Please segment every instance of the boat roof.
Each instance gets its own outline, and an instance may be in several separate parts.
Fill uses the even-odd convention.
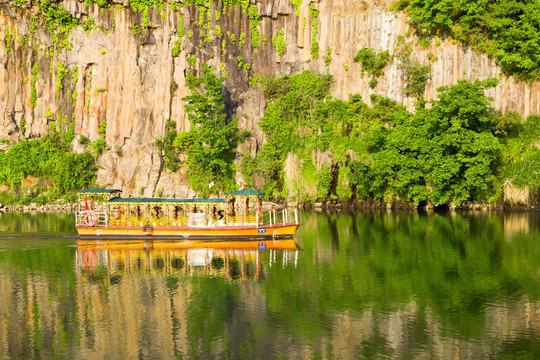
[[[249,189],[241,189],[239,190],[227,193],[224,194],[227,195],[231,195],[235,196],[240,195],[250,196],[251,195],[266,195],[264,194],[266,193],[255,190]]]
[[[116,192],[122,192],[122,190],[116,189],[82,189],[77,192],[79,193],[105,193],[110,194]]]
[[[192,198],[188,199],[176,198],[126,198],[114,197],[109,200],[109,203],[225,203],[225,199],[219,198]]]

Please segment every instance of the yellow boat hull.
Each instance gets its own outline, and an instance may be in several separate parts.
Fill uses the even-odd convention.
[[[80,239],[121,239],[125,240],[130,239],[155,239],[174,240],[193,239],[197,240],[214,239],[283,239],[292,238],[300,224],[281,224],[256,227],[257,226],[226,226],[204,227],[166,227],[134,226],[97,226],[93,227],[85,226],[76,226]]]

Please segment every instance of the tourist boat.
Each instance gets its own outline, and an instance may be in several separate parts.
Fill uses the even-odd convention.
[[[274,210],[263,213],[262,204],[262,192],[244,188],[225,194],[225,198],[193,198],[189,199],[173,198],[147,198],[121,197],[121,189],[83,189],[78,192],[78,207],[76,213],[76,228],[81,239],[95,239],[99,238],[116,239],[139,239],[144,238],[167,239],[281,239],[292,238],[300,225],[297,210],[286,209],[279,211]]]

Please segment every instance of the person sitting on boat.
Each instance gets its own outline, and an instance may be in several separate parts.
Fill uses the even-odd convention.
[[[224,211],[222,210],[218,210],[217,215],[217,225],[222,226],[224,225]]]

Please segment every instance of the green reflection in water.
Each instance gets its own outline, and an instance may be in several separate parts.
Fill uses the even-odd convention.
[[[10,212],[4,213],[0,212],[0,233],[68,233],[75,234],[76,232],[74,225],[75,223],[75,217],[73,213],[24,213]]]
[[[540,357],[540,251],[540,217],[538,213],[483,214],[478,215],[397,213],[304,213],[297,241],[302,251],[251,251],[226,253],[215,250],[210,258],[204,251],[206,262],[192,267],[186,250],[138,249],[96,250],[96,262],[89,267],[84,261],[86,252],[71,247],[74,240],[29,238],[17,249],[17,238],[7,245],[0,239],[0,319],[0,342],[9,346],[0,348],[0,358],[124,358],[128,357],[241,358],[352,358],[395,357],[459,358]],[[54,223],[58,230],[58,221],[43,219],[42,224]],[[49,232],[46,224],[38,232]]]
[[[205,277],[195,276],[189,280],[192,291],[190,295],[186,320],[189,325],[188,332],[190,343],[190,350],[188,354],[193,358],[199,358],[204,355],[213,353],[213,347],[218,339],[222,339],[225,332],[226,324],[230,322],[232,318],[234,309],[238,306],[239,290],[237,286],[224,282],[220,277]]]
[[[353,311],[360,315],[369,308],[384,319],[385,315],[408,306],[413,302],[417,310],[413,333],[418,331],[419,337],[413,335],[415,347],[423,347],[428,340],[425,335],[426,309],[442,324],[442,335],[465,340],[485,340],[485,309],[490,306],[499,306],[498,301],[510,307],[525,298],[532,303],[539,300],[540,234],[536,214],[509,215],[505,216],[486,215],[468,216],[455,215],[381,214],[373,213],[352,216],[335,214],[328,216],[321,214],[305,214],[303,227],[298,235],[300,245],[304,252],[297,269],[274,269],[269,278],[263,285],[270,306],[279,317],[269,320],[277,324],[286,324],[291,334],[302,334],[307,338],[319,337],[321,332],[331,332],[333,312]],[[379,354],[385,354],[387,344],[383,342],[376,346],[378,339],[376,334],[371,338]],[[512,221],[517,221],[518,231],[512,232]],[[367,352],[371,353],[370,347],[363,347]]]
[[[74,215],[67,213],[0,213],[0,284],[3,302],[0,311],[0,318],[9,320],[7,329],[12,337],[6,349],[10,358],[68,358],[69,349],[79,344],[79,325],[76,301],[76,278],[73,265],[73,259],[75,254],[74,223]]]
[[[9,351],[7,358],[45,358],[68,358],[68,350],[79,343],[79,331],[78,310],[76,300],[76,279],[73,264],[73,258],[76,250],[72,247],[63,247],[53,248],[47,247],[37,249],[0,251],[0,290],[3,299],[0,308],[0,318],[9,320],[7,329],[11,337],[9,346],[3,351]],[[66,241],[52,240],[53,244],[66,246]],[[48,241],[50,239],[34,239],[34,242]],[[0,247],[5,242],[0,238]],[[0,349],[0,356],[6,356]]]

